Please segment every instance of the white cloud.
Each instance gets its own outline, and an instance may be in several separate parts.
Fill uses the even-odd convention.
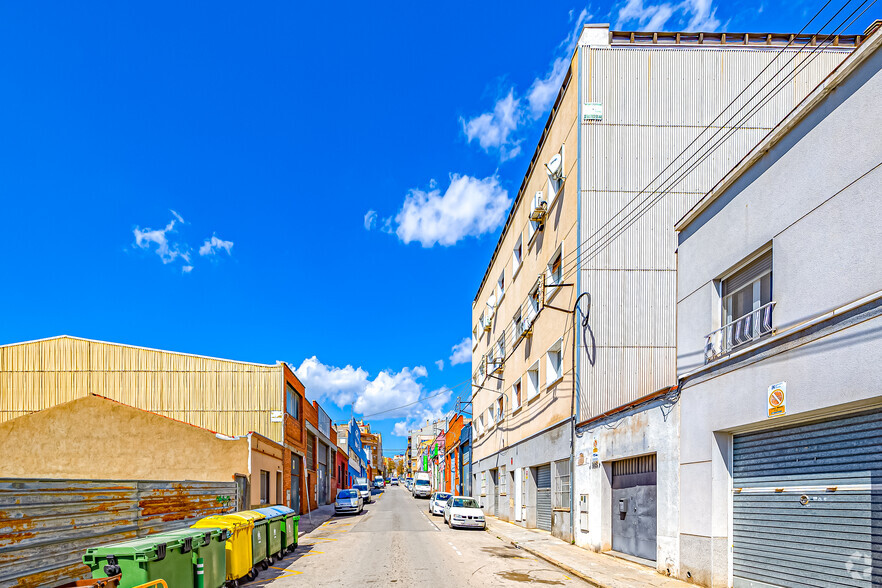
[[[370,230],[376,226],[377,212],[373,210],[369,210],[364,216],[364,227],[366,230]]]
[[[210,239],[205,239],[204,243],[199,249],[199,255],[202,256],[214,255],[220,252],[221,249],[225,250],[228,255],[231,255],[231,249],[234,244],[232,241],[227,241],[220,239],[214,234]]]
[[[176,218],[181,224],[186,224],[186,222],[181,215],[171,208],[170,211]]]
[[[451,174],[449,186],[442,196],[438,187],[427,191],[412,189],[406,197],[401,209],[394,219],[396,226],[395,233],[405,243],[419,241],[424,248],[437,244],[449,246],[468,236],[479,236],[496,230],[503,222],[511,201],[506,190],[501,187],[496,175],[481,180],[473,177]]]
[[[471,362],[471,342],[469,337],[466,337],[459,343],[452,347],[452,355],[449,357],[451,365],[456,365]]]
[[[162,229],[156,229],[144,228],[142,231],[138,225],[133,231],[136,246],[142,249],[150,249],[152,245],[156,245],[156,252],[161,259],[163,264],[167,264],[172,262],[179,258],[189,261],[190,256],[189,249],[169,239],[169,234],[175,232],[174,227],[177,220],[172,220]],[[178,217],[177,213],[173,213]]]
[[[444,367],[445,364],[443,359],[440,359],[435,361],[435,363],[439,371],[443,371]]]
[[[516,139],[513,135],[518,126],[523,115],[520,105],[520,100],[514,97],[514,89],[512,88],[507,95],[496,103],[493,111],[479,115],[468,120],[460,119],[465,134],[470,144],[475,138],[485,151],[498,150],[502,161],[510,159],[518,155],[520,151],[520,139]]]
[[[415,419],[438,412],[450,398],[452,392],[445,388],[428,392],[420,380],[426,377],[428,372],[424,366],[404,367],[400,371],[384,370],[371,379],[366,370],[348,365],[343,368],[324,364],[314,356],[304,360],[294,372],[304,384],[310,397],[319,401],[327,400],[342,408],[351,406],[355,413],[363,415],[377,414],[376,419],[395,418]]]
[[[583,9],[575,18],[576,23],[573,29],[558,45],[555,56],[544,76],[536,77],[527,91],[524,99],[519,98],[514,88],[510,88],[507,94],[496,102],[492,111],[481,114],[467,120],[460,118],[463,129],[469,143],[476,139],[483,150],[498,152],[501,161],[512,159],[520,153],[522,138],[519,132],[524,123],[535,121],[547,113],[559,91],[568,68],[577,41],[585,21],[592,18],[587,9]],[[569,12],[569,22],[573,22],[574,10]]]
[[[716,9],[713,5],[713,0],[685,0],[680,3],[667,3],[645,5],[643,0],[629,0],[619,9],[618,19],[614,28],[620,29],[639,28],[651,31],[665,30],[667,23],[676,15],[675,28],[691,31],[715,31],[719,28],[721,23],[716,17]]]
[[[182,267],[182,272],[185,273],[189,273],[193,270],[193,266],[191,265],[186,265]]]

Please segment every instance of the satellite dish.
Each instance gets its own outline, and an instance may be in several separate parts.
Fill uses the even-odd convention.
[[[563,160],[561,154],[555,154],[552,158],[545,166],[551,176],[555,178],[559,178],[561,176]]]

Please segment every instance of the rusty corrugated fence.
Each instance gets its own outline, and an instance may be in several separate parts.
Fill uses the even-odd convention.
[[[90,569],[82,564],[81,557],[87,548],[144,536],[152,533],[186,527],[205,516],[233,512],[237,503],[237,485],[233,482],[201,482],[41,480],[0,478],[0,588],[52,587],[71,580],[90,576]]]

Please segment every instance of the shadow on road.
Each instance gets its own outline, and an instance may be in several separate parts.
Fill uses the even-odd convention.
[[[290,553],[282,559],[274,563],[269,565],[267,570],[262,570],[254,581],[240,581],[240,586],[258,587],[263,586],[282,576],[295,573],[286,569],[292,564],[316,548],[315,544],[304,545],[300,544],[293,553]]]

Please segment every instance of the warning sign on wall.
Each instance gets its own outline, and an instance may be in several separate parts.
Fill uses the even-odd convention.
[[[786,412],[786,382],[780,382],[769,387],[768,392],[768,417],[783,416]]]

